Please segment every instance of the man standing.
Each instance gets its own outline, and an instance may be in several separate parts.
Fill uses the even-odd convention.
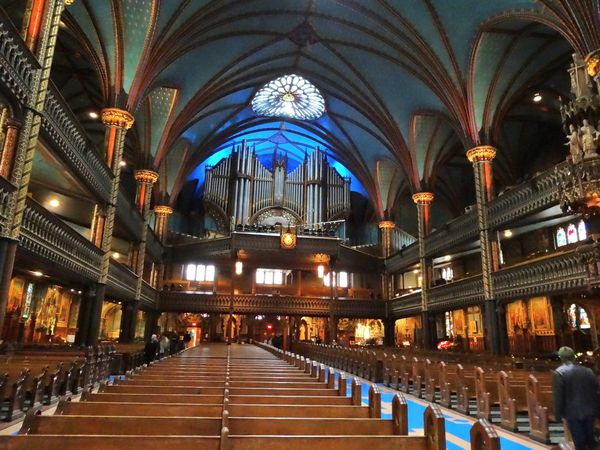
[[[569,347],[561,347],[558,352],[562,365],[554,371],[552,378],[556,419],[559,421],[565,418],[575,445],[576,450],[593,450],[598,448],[594,436],[594,421],[600,408],[600,397],[598,380],[592,371],[575,363],[575,352]]]

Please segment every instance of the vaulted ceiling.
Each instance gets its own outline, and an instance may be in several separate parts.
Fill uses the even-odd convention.
[[[364,185],[378,217],[398,215],[411,192],[428,189],[437,193],[439,217],[451,218],[473,201],[472,171],[463,152],[481,142],[499,147],[496,176],[501,185],[509,185],[561,155],[562,141],[557,97],[569,95],[567,69],[572,52],[586,54],[600,46],[597,0],[491,0],[76,0],[64,13],[53,77],[90,132],[100,140],[102,126],[88,117],[88,110],[117,105],[135,113],[136,125],[129,137],[127,157],[136,165],[153,165],[166,175],[159,189],[175,200],[179,187],[195,168],[234,135],[240,135],[245,129],[274,128],[279,121],[255,116],[249,106],[254,93],[270,80],[291,72],[304,76],[320,89],[326,100],[326,114],[316,121],[287,122],[320,138],[334,158],[346,166]],[[542,93],[544,101],[534,104],[531,99],[534,92]]]

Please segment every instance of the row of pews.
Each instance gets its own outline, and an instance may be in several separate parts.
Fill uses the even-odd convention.
[[[357,379],[351,381],[351,395],[347,397],[346,390],[349,380],[323,365],[313,364],[303,358],[266,346],[209,344],[190,349],[179,355],[161,360],[111,384],[102,384],[98,392],[85,391],[80,402],[61,400],[54,415],[40,415],[29,411],[18,435],[0,437],[0,448],[13,449],[43,448],[47,450],[88,449],[165,449],[273,450],[326,448],[331,450],[386,449],[441,450],[446,448],[444,416],[438,406],[432,405],[425,410],[423,435],[408,434],[407,404],[401,392],[394,397],[392,420],[381,419],[381,395],[376,385],[369,388],[369,406],[361,406],[361,387]],[[499,449],[499,439],[488,422],[480,421],[472,427],[472,448]]]
[[[446,362],[447,354],[430,354],[424,357],[389,349],[383,352],[366,349],[351,349],[325,345],[303,344],[297,349],[304,356],[370,380],[383,382],[387,386],[475,417],[481,418],[497,424],[510,431],[526,433],[532,438],[543,443],[556,443],[563,439],[564,433],[563,424],[556,421],[554,417],[550,367],[543,370],[532,370],[518,369],[498,360],[487,363],[481,360],[472,362],[463,354],[463,362]]]
[[[115,347],[111,345],[98,345],[82,349],[60,348],[41,348],[20,350],[6,355],[0,355],[0,420],[8,422],[18,419],[31,409],[43,405],[49,405],[58,401],[61,396],[77,394],[91,386],[96,385],[108,377],[117,354]]]

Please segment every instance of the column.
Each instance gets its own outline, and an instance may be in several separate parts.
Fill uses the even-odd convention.
[[[134,177],[137,183],[136,207],[142,216],[143,220],[141,235],[141,239],[136,252],[137,256],[133,269],[138,277],[137,280],[135,298],[132,304],[131,316],[129,320],[130,325],[126,337],[126,341],[131,342],[135,339],[135,334],[139,305],[143,283],[143,277],[149,219],[150,205],[153,185],[158,179],[158,173],[151,170],[144,169],[135,171]]]
[[[13,153],[12,161],[3,158],[3,166],[11,167],[9,181],[18,188],[9,197],[7,208],[7,227],[0,230],[0,330],[2,330],[9,293],[10,279],[13,271],[14,263],[26,201],[34,156],[37,145],[42,116],[61,14],[64,8],[64,0],[35,0],[24,14],[30,18],[25,21],[26,25],[23,30],[26,42],[41,66],[33,72],[31,91],[23,116],[22,124]],[[31,13],[34,8],[35,16]]]
[[[168,222],[169,218],[173,213],[172,207],[165,205],[158,205],[154,207],[154,211],[156,218],[156,222],[155,231],[162,244],[165,245],[168,231]],[[155,289],[162,291],[165,267],[165,261],[161,259],[156,272]]]
[[[97,237],[101,245],[100,247],[103,253],[95,298],[90,307],[89,331],[86,335],[85,345],[92,345],[96,343],[100,327],[102,303],[104,300],[110,264],[111,251],[113,232],[120,177],[120,164],[124,147],[126,132],[133,126],[134,118],[129,112],[116,108],[107,108],[102,111],[102,121],[105,127],[104,151],[106,163],[111,171],[113,177],[111,181],[110,197],[103,214],[103,226],[101,232],[101,237]]]
[[[393,232],[395,228],[395,223],[389,220],[379,221],[378,227],[380,231],[380,243],[382,251],[383,257],[387,258],[395,251],[393,243]]]
[[[428,308],[428,290],[430,286],[431,276],[431,271],[430,262],[426,257],[425,239],[428,235],[430,231],[430,206],[434,198],[434,194],[429,192],[420,192],[413,194],[412,198],[417,207],[418,229],[418,236],[419,256],[422,282],[421,287],[422,333],[422,344],[423,348],[428,349],[432,347],[432,342],[431,329]]]
[[[487,203],[492,200],[494,194],[493,183],[492,161],[496,155],[496,150],[493,146],[483,145],[468,150],[466,154],[469,161],[473,164],[474,172],[481,253],[483,292],[485,301],[484,306],[485,317],[486,345],[492,354],[500,354],[500,331],[498,325],[497,307],[494,295],[492,273],[499,269],[497,242],[492,242],[487,210]]]

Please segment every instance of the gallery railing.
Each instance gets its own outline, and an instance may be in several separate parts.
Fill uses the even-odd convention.
[[[122,299],[134,299],[135,295],[137,279],[137,275],[126,266],[111,259],[109,269],[109,273],[107,287],[109,294],[115,295]]]
[[[45,259],[63,269],[69,270],[88,280],[97,280],[102,254],[100,250],[84,237],[60,219],[31,199],[28,199],[23,218],[21,233],[20,246],[37,257]]]

